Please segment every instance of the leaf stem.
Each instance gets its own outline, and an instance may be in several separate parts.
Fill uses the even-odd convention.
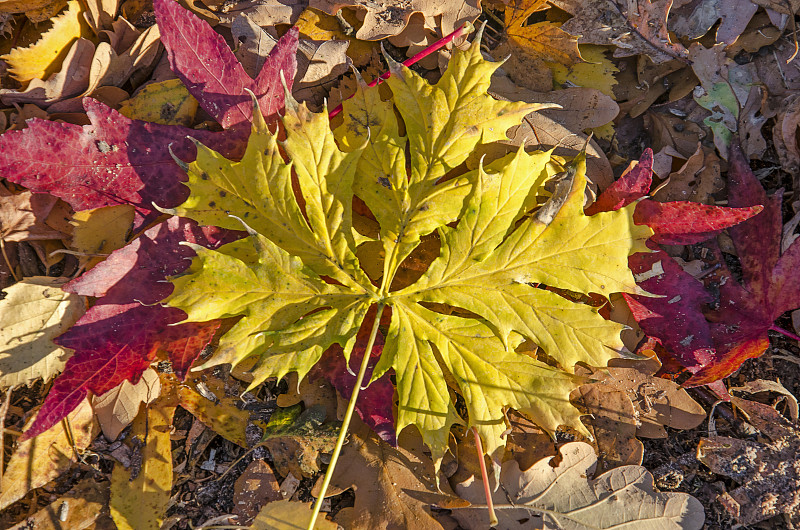
[[[474,30],[474,26],[470,22],[465,22],[462,26],[441,39],[432,44],[402,63],[404,66],[409,67],[431,54],[437,51],[451,42],[455,39],[461,36],[469,33]],[[369,83],[367,87],[372,87],[378,85],[391,76],[391,72],[387,71]],[[342,111],[342,104],[340,104],[329,113],[329,119],[332,119]],[[346,99],[352,98],[352,95]]]
[[[346,437],[348,432],[349,424],[352,418],[354,412],[357,399],[360,392],[375,341],[383,310],[385,305],[381,303],[378,306],[377,311],[357,377],[346,411],[335,447],[318,496],[314,505],[311,518],[308,525],[307,530],[313,530],[323,501]]]
[[[773,324],[770,328],[771,331],[774,331],[794,340],[800,341],[800,336],[797,335],[776,325]]]
[[[472,431],[474,435],[482,477],[485,495],[490,518],[490,527],[496,526],[499,522],[494,509],[491,491],[489,483],[488,475],[485,463],[484,453],[481,440],[476,428],[472,427]]]

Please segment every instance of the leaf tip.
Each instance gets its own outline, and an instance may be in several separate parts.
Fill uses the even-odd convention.
[[[166,214],[174,216],[178,215],[177,209],[171,208],[163,208],[159,206],[154,202],[151,202],[153,209],[163,214]]]

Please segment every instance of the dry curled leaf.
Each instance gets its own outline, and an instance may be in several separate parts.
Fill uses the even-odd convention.
[[[380,3],[363,0],[309,0],[309,7],[334,15],[343,8],[354,8],[366,14],[362,24],[355,36],[361,40],[378,40],[400,34],[408,25],[410,17],[417,12],[425,15],[425,25],[432,30],[441,29],[441,36],[449,34],[465,22],[473,22],[481,13],[479,0],[456,1],[452,0],[439,1],[423,0],[390,0]]]
[[[362,424],[357,424],[350,435],[349,441],[344,447],[326,495],[330,496],[351,488],[355,490],[355,505],[351,508],[345,508],[337,514],[336,522],[351,530],[369,530],[380,528],[397,530],[411,528],[422,530],[441,530],[441,526],[431,515],[430,506],[452,498],[445,489],[443,494],[437,487],[433,461],[423,453],[421,439],[407,431],[401,433],[398,447],[394,449]],[[320,487],[318,482],[311,494],[318,492]]]

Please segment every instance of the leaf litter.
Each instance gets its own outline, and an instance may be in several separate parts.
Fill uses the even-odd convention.
[[[326,465],[335,470],[323,511],[344,527],[443,526],[464,517],[483,528],[490,517],[484,508],[466,508],[446,486],[472,480],[471,502],[481,504],[479,465],[467,426],[477,424],[502,485],[515,465],[531,484],[534,469],[560,469],[572,439],[590,441],[598,458],[594,474],[567,486],[542,478],[554,488],[598,488],[618,470],[664,464],[665,452],[681,436],[694,436],[707,411],[677,384],[704,385],[729,400],[723,381],[756,391],[755,380],[780,397],[798,389],[791,359],[798,346],[787,316],[796,289],[784,279],[791,266],[795,197],[797,105],[792,15],[777,3],[748,3],[731,10],[722,2],[525,2],[405,6],[382,11],[367,3],[189,5],[156,0],[154,11],[133,3],[3,4],[5,42],[0,43],[0,119],[3,177],[0,274],[10,324],[16,316],[14,291],[42,276],[65,289],[38,302],[81,301],[49,331],[29,334],[17,322],[3,330],[34,354],[14,355],[14,366],[31,365],[32,355],[71,360],[32,371],[13,368],[2,406],[6,479],[17,480],[34,453],[25,444],[51,436],[60,455],[6,499],[3,524],[44,520],[55,509],[73,524],[109,516],[121,527],[186,527],[186,523],[278,525],[308,519]],[[226,344],[244,321],[234,310],[193,323],[160,302],[195,273],[190,257],[235,249],[230,257],[249,265],[258,251],[251,227],[303,262],[327,289],[386,286],[393,307],[377,323],[377,345],[367,359],[371,382],[355,405],[358,418],[338,464],[370,462],[361,473],[327,464],[365,352],[369,327],[343,318],[337,331],[316,326],[335,306],[308,304],[247,340],[319,355],[320,362],[290,392],[261,353],[234,360]],[[587,310],[604,324],[632,328],[610,343],[660,360],[611,360],[611,353],[582,359],[575,345],[592,352],[585,339],[560,342],[495,312],[509,302],[481,298],[465,282],[444,292],[435,283],[479,269],[539,218],[545,239],[567,210],[591,220],[603,211],[628,213],[632,230],[655,231],[646,251],[617,253],[632,280],[622,288],[600,283],[587,290],[545,268],[541,277],[523,271],[527,307],[541,311],[541,297]],[[760,470],[744,479],[725,466],[725,443],[734,447],[749,425],[717,406],[730,436],[701,441],[699,459],[712,470],[694,475],[706,489],[658,482],[698,496],[711,528],[753,523],[783,513],[794,516],[791,476],[782,472],[792,429],[772,407],[733,400],[763,434],[744,468]],[[188,205],[185,166],[204,145],[244,168],[253,114],[252,91],[275,139],[274,168],[294,159],[279,202],[294,211],[292,229],[263,231],[247,210],[229,208],[230,194],[199,216],[202,226],[161,215]],[[472,154],[470,133],[438,157],[415,121],[438,111],[418,101],[452,95],[445,87],[469,42],[465,38],[421,60],[413,56],[427,45],[475,18],[488,22],[482,52],[509,59],[496,74],[478,112],[451,106],[440,138],[492,116],[503,100],[563,106],[504,117]],[[560,419],[547,419],[533,398],[486,390],[485,369],[464,371],[467,352],[490,352],[541,364],[570,382],[561,394]],[[502,228],[482,235],[501,243],[459,248],[469,226],[481,227],[495,188],[479,188],[519,158],[538,160],[530,176],[539,186]],[[397,362],[401,336],[432,356],[425,372],[435,383],[443,424],[410,407],[404,363]],[[333,227],[332,248],[346,258],[345,275],[297,247],[297,233],[318,237]],[[342,189],[315,196],[308,182],[351,160],[353,199]],[[696,525],[702,513],[693,499],[650,491],[653,505],[680,498],[684,526]],[[619,175],[647,146],[655,152],[627,174],[655,181],[632,195]],[[356,93],[330,125],[318,125],[326,102],[340,97]],[[389,69],[390,81],[377,89],[366,89],[347,68],[361,64],[369,81]],[[284,119],[328,139],[304,149]],[[585,214],[578,207],[581,150],[587,154]],[[233,484],[240,500],[246,490],[258,508],[236,513]],[[318,148],[331,158],[317,175],[307,159]],[[43,403],[38,422],[20,438],[33,406]],[[143,495],[156,504],[145,516],[133,510]],[[757,425],[759,415],[784,429],[768,433]],[[392,62],[413,57],[415,77]],[[85,397],[93,399],[104,436],[93,421]],[[28,23],[52,19],[68,32]],[[210,369],[186,374],[197,357]],[[279,437],[273,421],[293,417]],[[112,495],[89,496],[96,483]],[[557,149],[539,160],[533,149]],[[240,362],[229,374],[223,358]],[[101,361],[122,371],[97,370]]]

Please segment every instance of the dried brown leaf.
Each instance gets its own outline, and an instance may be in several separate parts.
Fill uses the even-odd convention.
[[[280,491],[280,486],[270,466],[264,461],[259,459],[251,462],[237,480],[234,485],[233,502],[234,506],[233,513],[238,516],[237,523],[243,525],[251,522],[266,503],[284,499]]]
[[[422,0],[389,0],[380,4],[366,0],[309,0],[309,7],[334,15],[343,8],[354,8],[365,13],[363,23],[356,33],[356,37],[361,40],[378,40],[400,34],[406,27],[413,13],[424,13],[427,27],[432,30],[440,30],[442,36],[449,34],[465,22],[472,22],[481,14],[478,0],[457,1],[453,0],[440,1]],[[435,21],[440,17],[440,22]]]
[[[351,432],[349,441],[344,447],[332,479],[328,496],[351,488],[355,490],[355,507],[341,510],[337,516],[337,522],[346,528],[353,530],[370,530],[378,528],[393,530],[412,528],[420,530],[441,530],[441,525],[431,516],[430,507],[453,497],[437,490],[433,461],[423,453],[421,439],[418,434],[413,437],[407,429],[400,435],[397,448],[392,447],[378,437],[360,422]],[[316,494],[320,487],[319,481],[311,494]]]
[[[594,529],[626,527],[648,528],[701,529],[704,519],[702,504],[694,498],[684,493],[662,493],[655,491],[652,475],[642,466],[627,466],[616,468],[592,479],[596,464],[595,451],[589,444],[573,442],[560,447],[561,459],[556,465],[553,457],[547,457],[523,473],[515,461],[504,462],[500,475],[500,488],[493,488],[493,498],[500,523],[495,527],[504,529],[543,528]],[[456,486],[457,493],[475,505],[467,509],[453,509],[454,517],[467,529],[485,529],[489,519],[484,503],[483,485],[477,480]]]

